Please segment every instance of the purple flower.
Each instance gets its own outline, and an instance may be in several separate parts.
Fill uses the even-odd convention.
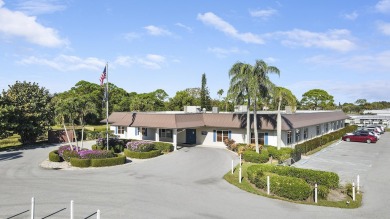
[[[141,152],[145,152],[153,150],[155,146],[152,142],[144,141],[131,141],[126,144],[127,149],[132,151]]]

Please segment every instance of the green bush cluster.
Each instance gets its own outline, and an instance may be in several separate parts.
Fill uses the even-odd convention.
[[[145,152],[139,152],[133,151],[126,149],[124,149],[124,153],[126,157],[141,159],[146,159],[156,157],[160,155],[161,155],[161,151],[157,149],[151,151]]]
[[[123,155],[117,155],[116,157],[101,159],[89,159],[71,158],[70,161],[71,165],[75,167],[79,167],[83,168],[88,167],[97,167],[112,166],[124,164],[126,161],[126,157]]]
[[[172,144],[171,143],[161,142],[154,142],[155,149],[157,149],[164,153],[172,152],[174,148]]]
[[[317,148],[329,142],[339,139],[347,133],[354,132],[357,128],[356,124],[351,126],[347,126],[344,128],[334,132],[315,138],[304,142],[295,146],[295,149],[301,153],[304,154]]]
[[[318,198],[325,199],[327,199],[327,197],[329,193],[329,188],[325,186],[321,185],[320,185],[317,187],[318,191]]]
[[[268,162],[269,158],[269,155],[267,150],[262,150],[261,153],[256,153],[255,151],[247,150],[243,152],[243,159],[248,162],[257,163],[264,163]]]
[[[77,151],[75,150],[66,150],[63,152],[63,156],[62,156],[65,161],[70,162],[70,159],[73,158],[80,158],[80,157]]]
[[[277,147],[271,146],[267,146],[266,148],[269,154],[269,156],[272,156],[272,158],[278,160],[280,162],[281,162],[291,157],[291,153],[292,154],[294,150],[291,148],[281,148],[278,150],[277,151]]]
[[[312,194],[312,189],[310,185],[302,179],[294,177],[275,175],[277,174],[269,174],[271,184],[270,191],[274,194],[278,196],[287,198],[293,200],[305,200]],[[256,185],[256,187],[263,189],[267,188],[267,175],[259,174],[255,176],[254,175],[252,183]]]
[[[331,172],[315,170],[298,168],[285,166],[265,165],[254,165],[248,168],[248,173],[252,171],[252,175],[253,174],[260,171],[274,173],[279,175],[300,178],[304,180],[311,185],[317,184],[320,185],[325,186],[329,188],[337,188],[339,184],[339,178],[338,174]],[[253,168],[255,170],[250,170]],[[249,173],[248,176],[249,178]]]
[[[113,146],[109,145],[109,150],[113,152],[114,153],[119,153],[123,152],[123,151],[125,147],[125,146],[121,144],[118,144]],[[91,146],[91,149],[94,150],[106,150],[107,148],[106,146],[102,145],[95,144]]]
[[[58,151],[59,150],[53,150],[55,151],[51,151],[49,154],[49,160],[52,162],[61,162],[62,160],[63,159],[59,156]]]

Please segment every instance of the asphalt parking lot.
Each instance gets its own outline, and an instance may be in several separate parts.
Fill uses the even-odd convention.
[[[387,218],[390,213],[388,206],[390,194],[388,189],[390,174],[388,162],[390,158],[389,136],[387,132],[378,143],[372,144],[343,142],[336,144],[309,158],[298,163],[303,167],[334,171],[341,175],[342,180],[350,180],[360,173],[362,188],[364,193],[363,206],[358,209],[339,209],[296,204],[255,195],[241,190],[223,180],[223,175],[229,171],[232,158],[237,163],[238,157],[233,153],[224,149],[200,147],[183,148],[175,152],[139,163],[134,163],[113,167],[65,170],[52,170],[44,169],[38,166],[56,146],[0,152],[0,218],[29,218],[30,199],[35,196],[36,208],[36,218],[69,218],[69,202],[74,199],[75,218],[96,218],[95,212],[99,208],[102,213],[101,218],[132,218],[290,218]]]

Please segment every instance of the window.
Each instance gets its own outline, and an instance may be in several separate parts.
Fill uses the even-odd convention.
[[[343,120],[341,120],[340,123],[340,128],[343,128],[344,126]]]
[[[258,133],[258,144],[264,145],[265,143],[265,133]],[[251,144],[255,144],[255,136],[253,132],[251,134]]]
[[[308,137],[308,128],[304,128],[303,131],[304,129],[304,134],[303,135],[304,139],[307,139]]]
[[[291,131],[287,131],[287,144],[291,144],[292,142],[292,132]]]
[[[298,142],[300,141],[300,129],[296,129],[295,132],[295,141]]]
[[[226,130],[217,130],[217,142],[224,142],[225,139],[228,139],[229,135],[229,132]]]
[[[325,128],[325,129],[326,134],[329,130],[329,123],[325,123],[327,124],[324,124]]]
[[[147,136],[147,128],[142,128],[142,134],[143,136]]]
[[[160,129],[159,133],[160,137],[165,138],[172,138],[172,130],[170,129]]]
[[[320,135],[321,134],[320,129],[320,125],[317,125],[316,128],[316,135]]]
[[[118,126],[117,129],[117,134],[124,134],[125,131],[125,127],[123,126]]]

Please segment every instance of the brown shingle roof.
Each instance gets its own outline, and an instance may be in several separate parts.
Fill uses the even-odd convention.
[[[192,128],[205,126],[208,127],[233,128],[246,128],[246,113],[164,113],[157,113],[117,112],[113,112],[109,117],[109,121],[112,125],[121,126],[146,127],[153,128]],[[306,113],[282,114],[282,130],[287,130],[325,123],[327,122],[340,120],[348,118],[342,111],[333,111],[331,112],[318,112]],[[276,130],[276,114],[258,114],[258,123],[259,129],[266,130]],[[251,126],[253,129],[253,113],[251,116]]]

